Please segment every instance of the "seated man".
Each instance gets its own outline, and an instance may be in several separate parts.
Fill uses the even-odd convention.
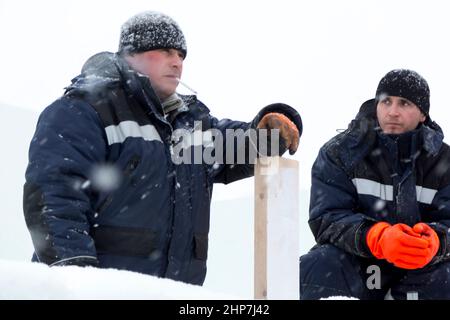
[[[361,299],[383,299],[390,288],[393,299],[406,299],[411,292],[420,299],[450,299],[449,257],[450,197],[450,147],[443,142],[443,133],[440,127],[429,118],[429,88],[426,80],[414,71],[401,69],[389,72],[380,80],[375,98],[364,103],[355,119],[346,131],[337,135],[322,147],[312,169],[312,182],[309,223],[318,245],[300,259],[300,299],[318,299],[333,296],[349,296]]]

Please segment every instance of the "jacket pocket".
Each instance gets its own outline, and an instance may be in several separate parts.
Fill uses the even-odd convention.
[[[100,226],[91,231],[91,235],[95,242],[96,249],[98,254],[111,254],[128,256],[147,257],[154,253],[156,249],[157,233],[148,229],[127,227],[111,226]]]

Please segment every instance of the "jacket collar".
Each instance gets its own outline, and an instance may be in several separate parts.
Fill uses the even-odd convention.
[[[426,121],[415,130],[408,134],[412,136],[416,135],[422,140],[420,142],[424,150],[430,154],[434,156],[438,153],[442,145],[444,136],[443,132],[439,125],[431,119],[428,115]],[[376,99],[370,99],[362,104],[358,113],[355,118],[356,121],[368,122],[375,126],[374,129],[379,131],[378,122],[376,116]],[[407,134],[405,137],[409,135]]]
[[[380,130],[376,116],[376,108],[375,99],[371,99],[362,104],[358,113],[355,118],[351,122],[346,130],[331,140],[328,146],[329,155],[342,164],[347,172],[351,172],[355,165],[361,161],[373,148],[379,136]],[[408,134],[422,140],[417,142],[428,154],[435,156],[439,151],[442,145],[444,136],[442,130],[437,123],[433,121],[428,117],[426,122],[413,132]]]
[[[117,87],[121,87],[125,90],[126,94],[138,100],[142,105],[147,106],[156,117],[163,122],[168,123],[164,116],[162,104],[152,87],[148,77],[139,74],[130,67],[126,60],[118,54],[109,52],[100,52],[89,58],[83,65],[81,74],[74,78],[71,84],[66,89],[65,94],[77,92],[88,94],[93,98],[104,95],[104,90]],[[191,96],[179,95],[182,100],[184,105],[187,107],[196,101],[196,96]],[[188,108],[184,108],[177,113],[188,111]]]

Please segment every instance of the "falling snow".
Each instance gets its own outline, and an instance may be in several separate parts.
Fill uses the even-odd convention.
[[[118,188],[122,179],[122,175],[121,172],[117,166],[109,164],[104,164],[102,165],[98,165],[91,170],[90,176],[90,180],[93,187],[97,190],[108,192],[112,191]]]

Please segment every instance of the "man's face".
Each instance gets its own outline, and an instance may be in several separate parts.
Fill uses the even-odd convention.
[[[134,70],[149,77],[152,86],[161,101],[163,101],[175,92],[179,82],[177,79],[181,78],[184,58],[182,52],[175,49],[157,49],[135,54],[132,56],[127,56],[126,59]]]
[[[405,98],[394,96],[386,96],[379,101],[377,105],[377,116],[379,124],[383,132],[387,134],[401,134],[415,129],[418,125],[420,123],[425,121],[426,117],[414,103]]]

